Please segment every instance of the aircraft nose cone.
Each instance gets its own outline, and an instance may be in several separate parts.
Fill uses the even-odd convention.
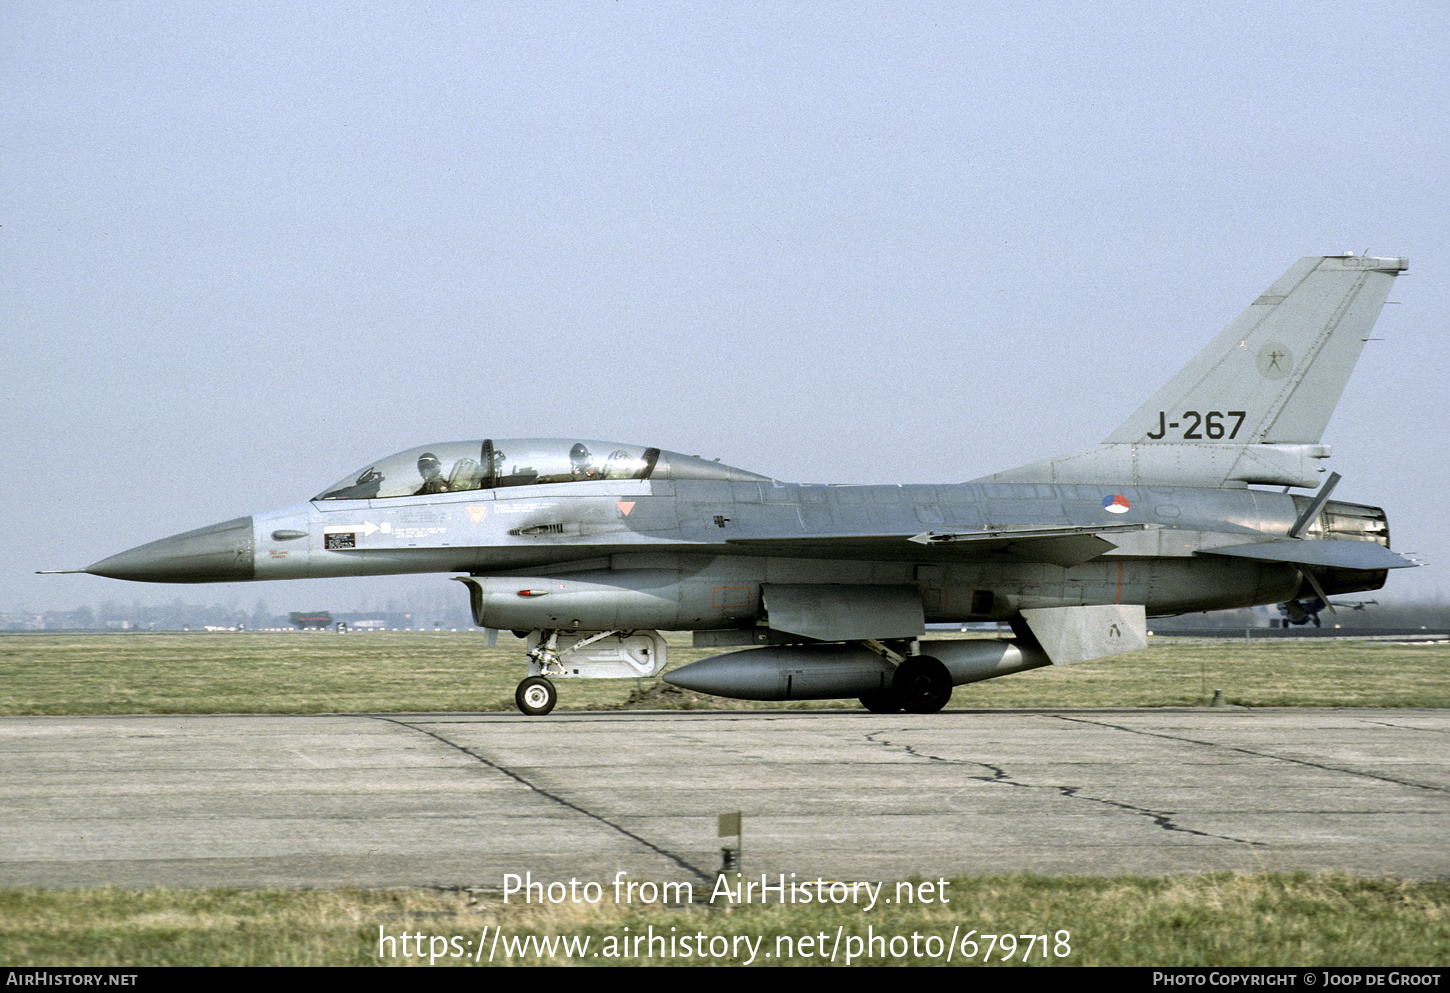
[[[254,579],[254,559],[253,518],[249,516],[213,525],[152,542],[109,557],[87,567],[84,572],[105,577],[135,581],[188,583],[241,581]]]

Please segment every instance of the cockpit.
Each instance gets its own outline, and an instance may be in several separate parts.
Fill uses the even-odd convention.
[[[559,439],[485,439],[481,441],[451,442],[418,447],[382,459],[346,476],[312,499],[319,501],[392,498],[541,484],[613,480],[675,479],[762,480],[770,478],[697,458],[651,448],[596,441]]]

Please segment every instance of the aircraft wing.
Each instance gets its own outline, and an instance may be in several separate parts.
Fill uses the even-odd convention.
[[[1067,568],[1080,564],[1118,547],[1101,534],[1144,530],[1159,527],[1150,523],[1078,527],[1062,526],[979,529],[926,533],[798,535],[729,539],[728,544],[754,554],[817,558],[868,558],[909,560],[927,558],[946,561],[993,561],[1044,562]],[[932,551],[924,555],[924,547]]]

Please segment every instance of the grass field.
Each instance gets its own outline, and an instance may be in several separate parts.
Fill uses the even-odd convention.
[[[947,964],[1115,966],[1447,966],[1450,958],[1450,883],[1360,880],[1342,876],[1222,874],[1157,878],[960,877],[951,881],[952,904],[877,907],[868,912],[846,906],[757,906],[723,912],[694,907],[588,905],[544,908],[502,903],[498,896],[418,890],[236,891],[0,891],[0,961],[10,966],[473,965],[478,945],[487,945],[478,964],[517,965],[745,964],[749,956],[743,937],[755,948],[755,965],[810,965],[835,964]],[[662,942],[632,955],[623,938],[651,934],[696,937],[687,954]],[[524,937],[589,939],[587,950],[542,955],[537,944],[517,948]],[[1046,938],[1033,942],[1026,933],[989,942],[988,935],[1028,930]],[[405,948],[397,942],[403,933],[425,937],[411,940]],[[871,934],[887,939],[868,947]]]
[[[505,633],[493,650],[477,632],[391,632],[341,635],[325,632],[241,632],[227,633],[28,634],[0,636],[0,714],[241,713],[392,712],[512,710],[514,688],[525,672],[522,642]],[[1379,707],[1450,707],[1450,646],[1356,641],[1267,641],[1158,639],[1144,652],[1064,667],[1051,667],[957,688],[949,706],[970,708],[1160,706],[1202,706],[1221,688],[1228,703],[1252,706]],[[651,707],[855,707],[854,700],[772,705],[679,693],[659,693],[654,680],[560,680],[560,709],[601,709],[628,706],[632,694],[645,690],[643,705]],[[694,649],[678,638],[670,644],[671,668],[720,651]]]

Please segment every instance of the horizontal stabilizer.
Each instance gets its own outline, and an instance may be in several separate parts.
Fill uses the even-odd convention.
[[[1283,539],[1272,541],[1204,549],[1199,554],[1224,555],[1259,560],[1303,565],[1372,571],[1409,567],[1417,565],[1376,542],[1338,539],[1321,539],[1313,540]]]
[[[1147,647],[1147,632],[1145,607],[1137,604],[1120,604],[1027,609],[1021,612],[1033,636],[1054,665],[1064,665],[1136,651]]]

